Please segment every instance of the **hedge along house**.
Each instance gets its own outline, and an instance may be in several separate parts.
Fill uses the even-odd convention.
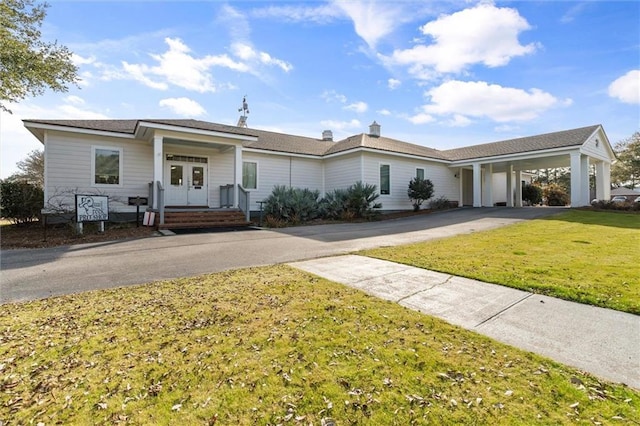
[[[246,213],[259,211],[259,203],[269,195],[275,185],[314,189],[324,194],[338,188],[345,188],[359,181],[377,186],[383,211],[412,210],[407,194],[408,182],[418,175],[433,181],[436,197],[443,196],[461,206],[488,207],[501,203],[513,207],[522,206],[521,187],[526,171],[557,167],[571,167],[571,206],[588,206],[590,165],[595,164],[597,199],[610,199],[610,167],[614,154],[603,128],[599,125],[449,150],[439,150],[383,137],[375,121],[367,132],[334,142],[331,131],[325,131],[319,139],[186,119],[160,120],[136,120],[25,120],[24,124],[45,146],[45,212],[53,206],[66,206],[73,210],[74,194],[101,194],[110,196],[110,209],[115,212],[132,213],[136,210],[128,201],[136,196],[149,198],[149,208],[160,213],[160,226],[164,226],[164,210],[185,208],[209,210],[229,207]]]

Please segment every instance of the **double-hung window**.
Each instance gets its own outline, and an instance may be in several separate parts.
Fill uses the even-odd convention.
[[[122,185],[123,153],[122,148],[112,147],[93,146],[91,163],[92,185]]]
[[[242,186],[246,189],[257,189],[257,162],[243,162],[243,167]]]
[[[416,178],[423,180],[425,179],[425,169],[423,168],[416,168]]]
[[[380,194],[386,195],[390,194],[390,164],[380,164]]]

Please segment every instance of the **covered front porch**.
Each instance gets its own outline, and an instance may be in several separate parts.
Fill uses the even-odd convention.
[[[153,160],[152,164],[153,180],[149,184],[149,209],[157,213],[156,218],[157,224],[162,228],[168,217],[186,216],[181,213],[177,216],[175,213],[185,209],[192,217],[195,211],[201,211],[200,217],[211,217],[219,212],[220,217],[227,216],[228,211],[241,211],[248,222],[249,216],[250,194],[242,187],[243,169],[242,142],[257,139],[251,136],[211,131],[194,132],[192,128],[186,133],[159,126],[153,126],[157,127],[149,139],[153,147]]]

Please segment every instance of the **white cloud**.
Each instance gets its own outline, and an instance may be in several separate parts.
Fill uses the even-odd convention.
[[[327,24],[343,16],[343,12],[338,8],[332,5],[323,5],[319,6],[271,6],[264,8],[256,9],[252,12],[252,16],[259,18],[279,18],[291,22],[314,22],[318,24]]]
[[[432,115],[422,112],[421,113],[417,113],[416,115],[406,117],[407,120],[414,124],[424,124],[429,123],[435,121],[435,119]]]
[[[353,119],[349,121],[323,120],[320,123],[324,128],[337,131],[341,131],[350,129],[359,128],[362,126],[360,121],[356,119]]]
[[[85,104],[85,100],[80,97],[75,95],[70,95],[64,98],[65,102],[69,103],[70,104],[81,105]]]
[[[250,43],[234,42],[231,46],[231,52],[239,61],[226,54],[210,55],[199,57],[192,55],[191,50],[183,41],[177,38],[165,38],[165,42],[168,46],[168,50],[161,54],[151,54],[150,57],[156,61],[156,65],[122,63],[122,71],[104,65],[103,79],[119,79],[128,78],[138,81],[151,88],[161,90],[167,90],[170,85],[201,93],[214,92],[221,88],[226,88],[230,85],[215,83],[210,70],[215,67],[225,68],[240,72],[258,74],[255,68],[258,65],[275,66],[288,73],[293,68],[291,64],[273,57],[267,53],[255,50]]]
[[[401,81],[397,79],[391,78],[389,78],[388,81],[388,88],[392,90],[396,89],[397,88],[401,85]]]
[[[622,102],[632,104],[640,104],[640,70],[633,70],[628,72],[611,83],[608,88],[608,95],[621,101]]]
[[[328,103],[333,102],[346,103],[348,98],[344,95],[339,93],[334,90],[326,90],[321,94],[321,98],[328,102]]]
[[[474,82],[466,82],[452,80],[432,89],[426,93],[430,98],[431,103],[423,106],[423,113],[428,114],[446,116],[453,116],[454,121],[448,124],[465,124],[464,118],[473,117],[479,118],[485,117],[497,122],[524,121],[531,120],[537,117],[545,111],[555,106],[567,105],[570,100],[561,101],[550,94],[534,88],[527,91],[521,89],[505,87],[480,81]]]
[[[290,63],[273,57],[265,52],[256,51],[249,43],[236,42],[231,45],[231,50],[234,55],[244,61],[257,62],[269,66],[274,65],[280,68],[285,72],[292,71],[293,67]]]
[[[472,121],[468,118],[462,115],[458,114],[454,114],[452,118],[446,122],[447,125],[453,127],[465,127],[472,123]]]
[[[200,116],[205,114],[207,112],[205,110],[200,104],[193,100],[185,97],[178,98],[168,98],[160,100],[159,106],[164,107],[171,109],[174,113],[182,116],[191,117]]]
[[[367,103],[360,101],[344,106],[343,109],[345,110],[352,111],[358,113],[363,113],[367,111],[368,107]]]
[[[512,58],[532,53],[536,48],[535,44],[521,45],[518,40],[519,33],[531,28],[527,21],[520,15],[516,9],[495,7],[491,4],[480,4],[476,6],[448,15],[444,15],[422,26],[420,31],[434,40],[432,44],[421,44],[405,50],[397,50],[389,57],[381,57],[387,64],[408,66],[410,73],[418,78],[430,79],[439,73],[458,73],[464,71],[470,65],[481,63],[489,67],[505,66]]]
[[[390,111],[386,109],[382,109],[377,111],[375,111],[379,114],[383,116],[390,116],[392,114],[391,111]]]
[[[520,130],[520,127],[506,124],[502,124],[504,125],[499,125],[493,128],[495,132],[503,133],[512,132]]]

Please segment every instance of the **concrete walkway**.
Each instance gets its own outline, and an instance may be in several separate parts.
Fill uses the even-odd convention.
[[[583,370],[610,381],[623,383],[640,390],[640,316],[561,300],[500,286],[362,256],[346,255],[289,263],[292,266],[336,282],[360,289],[369,294],[442,319],[448,322],[493,338],[507,344],[548,357],[557,361]]]

